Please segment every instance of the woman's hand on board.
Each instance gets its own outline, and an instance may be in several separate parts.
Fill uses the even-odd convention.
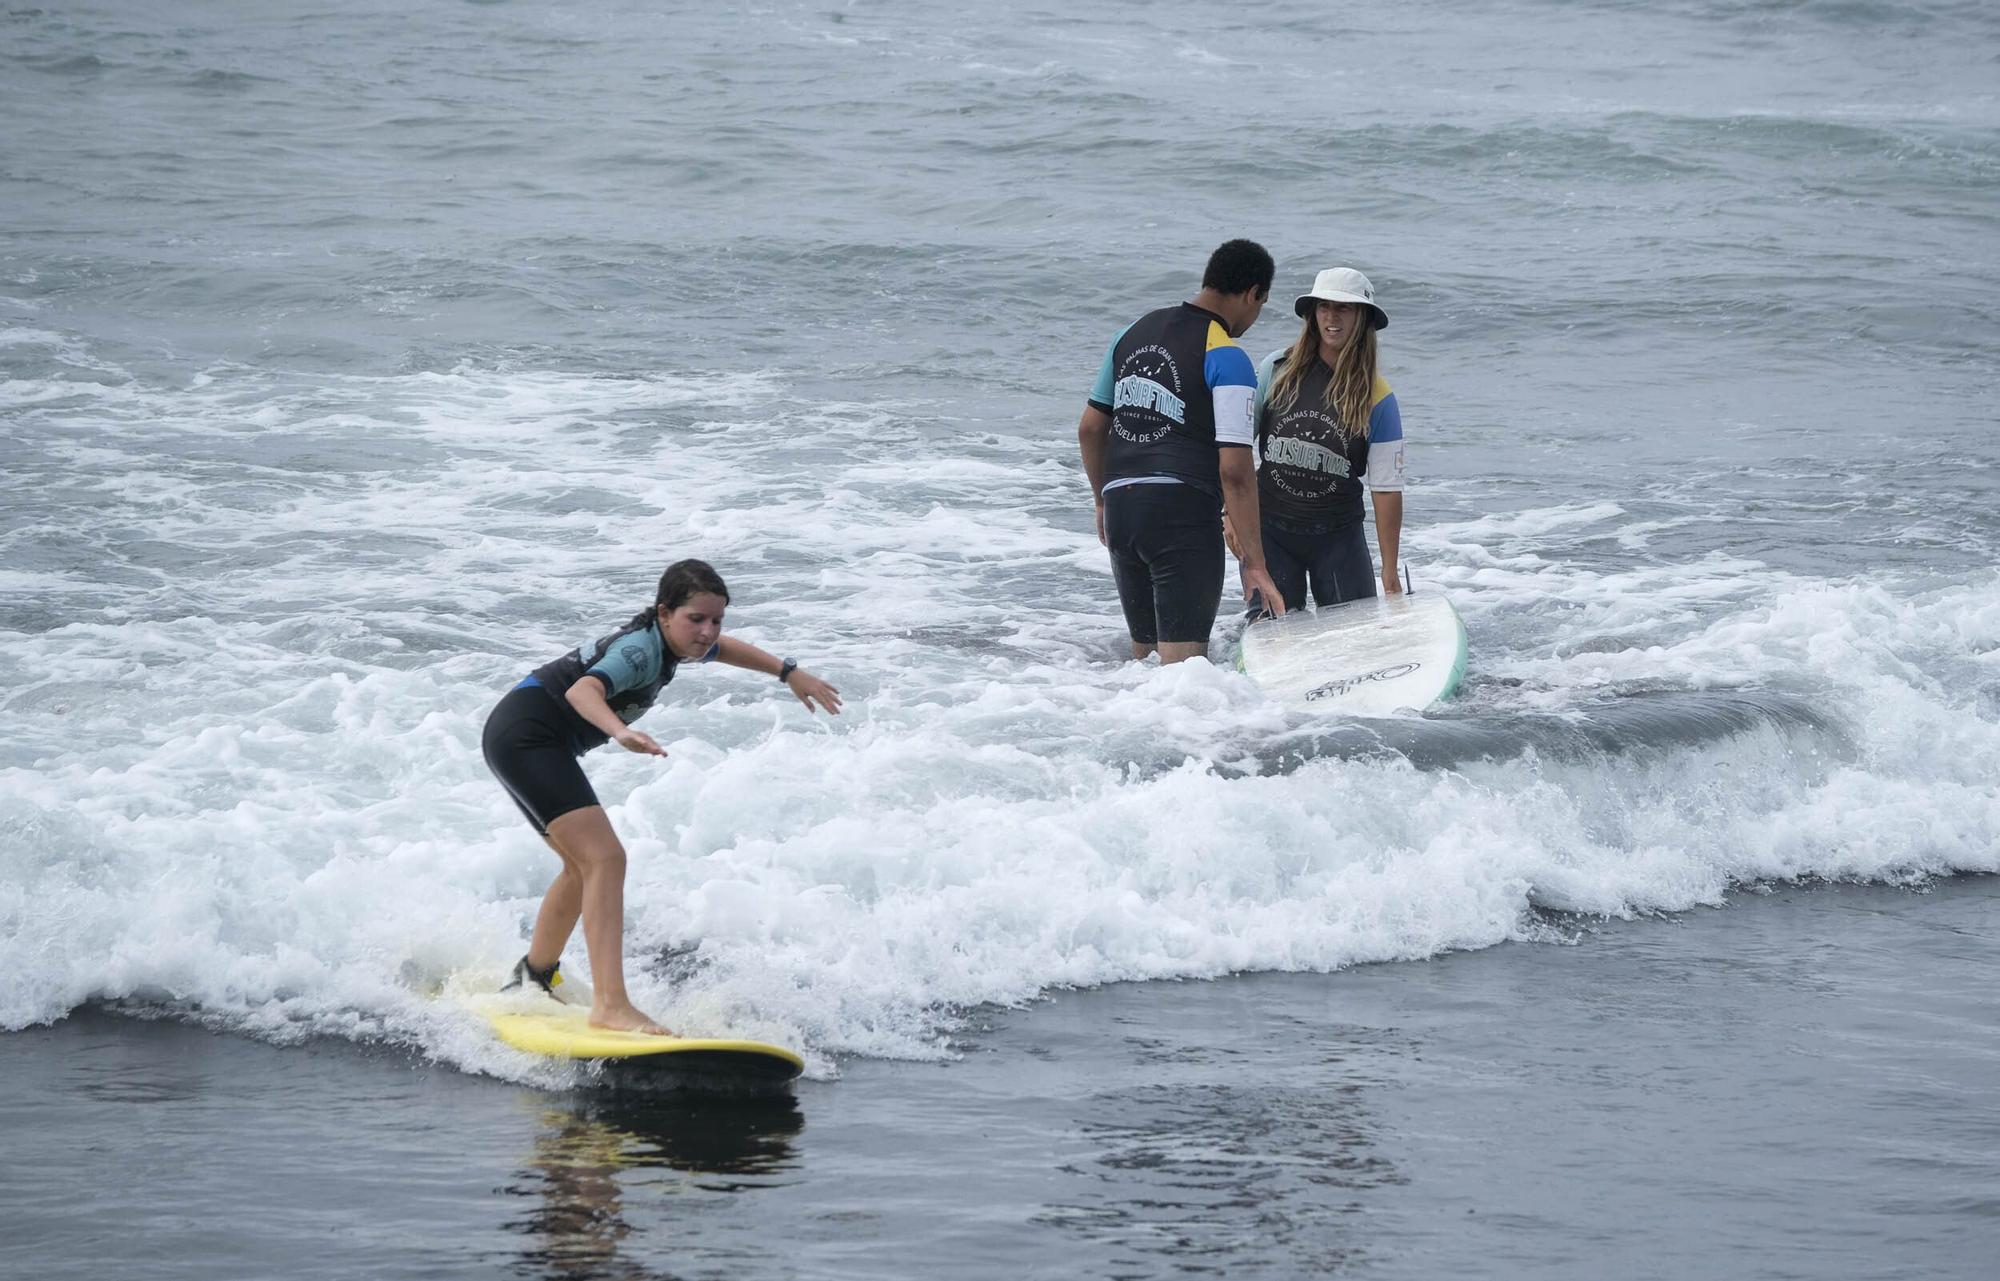
[[[810,710],[824,710],[833,715],[839,714],[842,703],[837,688],[804,669],[800,668],[792,671],[785,679],[786,687]]]

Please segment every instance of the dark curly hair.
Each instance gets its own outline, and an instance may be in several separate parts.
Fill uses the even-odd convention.
[[[1224,243],[1213,252],[1205,268],[1202,285],[1225,295],[1235,295],[1253,289],[1267,296],[1274,278],[1274,263],[1272,257],[1261,245],[1246,239],[1234,239]]]

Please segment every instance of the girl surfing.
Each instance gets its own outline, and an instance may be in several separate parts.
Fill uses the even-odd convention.
[[[729,593],[718,573],[704,561],[688,559],[670,565],[660,579],[654,604],[608,635],[542,665],[507,693],[490,713],[482,735],[483,756],[513,800],[563,863],[541,904],[527,954],[516,964],[509,989],[532,983],[554,997],[562,951],[581,916],[594,990],[588,1022],[594,1027],[661,1035],[673,1033],[630,1003],[622,969],[624,850],[580,765],[580,756],[610,740],[635,753],[665,757],[665,749],[629,724],[651,707],[681,662],[718,662],[774,676],[809,710],[839,714],[839,691],[795,663],[720,633]]]

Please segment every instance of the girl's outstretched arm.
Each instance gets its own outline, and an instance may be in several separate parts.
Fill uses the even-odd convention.
[[[565,692],[565,699],[578,714],[628,751],[665,757],[667,753],[651,737],[624,724],[608,704],[604,686],[596,674],[588,674],[577,681]]]
[[[823,709],[836,716],[842,707],[838,689],[794,663],[786,672],[787,660],[782,660],[756,646],[725,635],[719,639],[717,661],[782,679],[789,691],[811,710]]]

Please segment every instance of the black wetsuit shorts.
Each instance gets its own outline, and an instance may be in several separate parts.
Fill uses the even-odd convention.
[[[1305,608],[1308,584],[1316,606],[1323,607],[1376,595],[1375,575],[1362,524],[1357,521],[1336,527],[1291,522],[1267,516],[1262,519],[1262,543],[1268,574],[1283,595],[1287,611]]]
[[[482,750],[486,763],[536,830],[546,836],[549,824],[566,813],[600,803],[580,765],[581,750],[551,692],[538,684],[523,684],[507,692],[490,713],[483,731]]]
[[[1218,498],[1203,488],[1184,483],[1140,483],[1120,486],[1105,492],[1105,534],[1129,634],[1135,644],[1208,642],[1218,610],[1224,575],[1224,547]]]

